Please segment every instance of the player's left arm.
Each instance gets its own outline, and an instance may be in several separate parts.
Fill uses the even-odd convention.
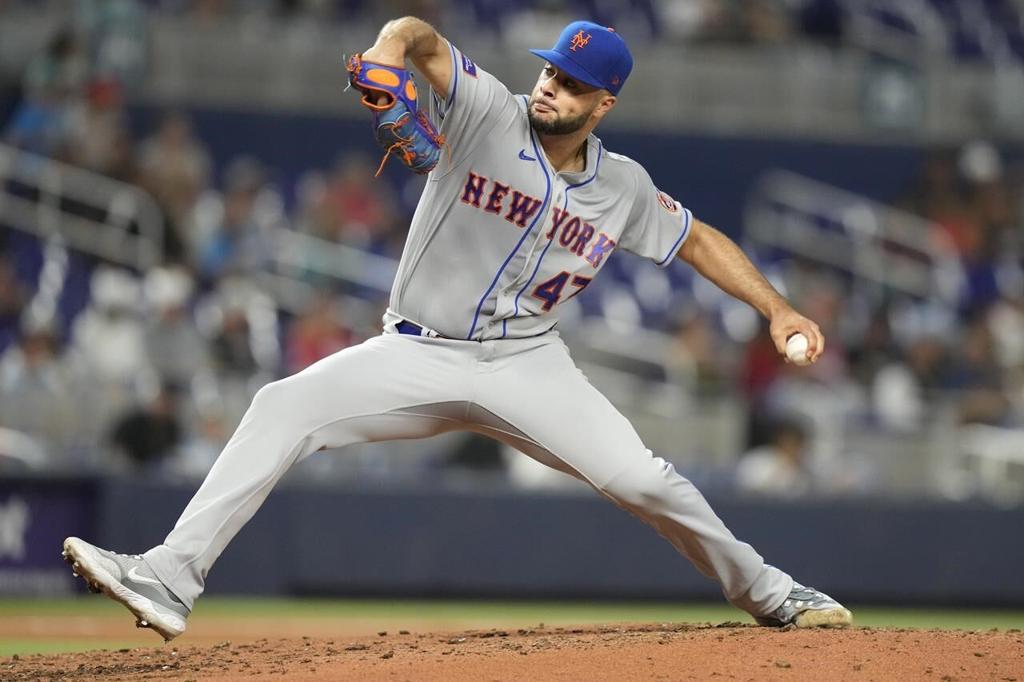
[[[824,336],[816,323],[798,313],[753,264],[734,241],[715,228],[694,218],[690,234],[677,253],[677,257],[690,265],[699,273],[730,295],[749,304],[767,318],[770,324],[770,333],[779,353],[785,356],[786,340],[795,333],[802,333],[808,340],[808,347],[812,361],[817,360],[824,350]]]

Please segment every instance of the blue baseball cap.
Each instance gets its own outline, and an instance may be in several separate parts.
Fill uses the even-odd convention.
[[[588,21],[577,21],[565,26],[552,50],[530,49],[531,53],[544,59],[573,78],[597,88],[604,88],[616,96],[632,70],[633,58],[623,38],[613,29]]]

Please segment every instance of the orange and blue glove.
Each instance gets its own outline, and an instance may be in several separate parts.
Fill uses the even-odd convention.
[[[418,109],[416,87],[412,74],[406,69],[362,60],[361,54],[354,54],[347,60],[346,67],[350,84],[362,92],[361,103],[373,112],[374,138],[386,152],[377,171],[378,176],[391,155],[397,155],[403,163],[416,173],[424,174],[430,172],[440,160],[441,148],[445,145],[444,136],[440,134],[424,112]]]

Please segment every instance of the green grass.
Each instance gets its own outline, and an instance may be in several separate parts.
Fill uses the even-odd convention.
[[[542,623],[549,626],[572,624],[632,622],[750,622],[749,617],[725,604],[564,602],[539,601],[456,601],[361,599],[205,598],[199,602],[193,618],[273,618],[316,621],[327,619],[335,621],[351,620],[372,630],[374,622],[403,622],[416,629],[430,628],[432,623],[444,623],[447,628],[520,627]],[[877,607],[852,605],[857,626],[973,630],[1024,628],[1024,611]],[[96,596],[54,600],[6,599],[0,602],[0,618],[71,616],[77,617],[118,618],[123,616],[122,607]],[[42,638],[15,637],[0,640],[0,655],[63,652],[139,646],[138,642],[79,639],[50,640]]]
[[[907,608],[875,607],[867,606],[859,607],[855,605],[850,608],[854,613],[856,626],[940,629],[981,630],[994,628],[1003,629],[1024,629],[1024,611],[994,609],[981,610],[975,609]]]
[[[379,618],[451,621],[471,621],[494,620],[496,628],[503,623],[527,624],[546,623],[572,623],[632,621],[717,621],[741,619],[744,614],[725,605],[568,602],[533,601],[436,601],[376,600],[219,600],[210,605],[200,604],[201,613],[215,615],[268,615],[346,618],[357,620],[370,620]]]
[[[296,599],[210,597],[199,601],[193,618],[238,616],[367,620],[408,618],[417,620],[468,621],[493,620],[497,626],[506,622],[587,623],[632,621],[641,622],[698,622],[747,621],[748,616],[725,604],[551,601],[356,599]],[[926,627],[950,629],[1024,628],[1024,612],[992,609],[895,608],[852,605],[858,625],[885,627]],[[105,615],[122,612],[120,606],[98,597],[84,596],[80,598],[45,599],[11,598],[0,601],[0,617],[70,615],[74,616]]]

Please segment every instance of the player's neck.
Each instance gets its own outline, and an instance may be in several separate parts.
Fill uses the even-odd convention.
[[[548,135],[538,134],[538,138],[551,166],[557,172],[576,172],[584,170],[586,166],[586,149],[589,130],[582,130],[566,135]]]

